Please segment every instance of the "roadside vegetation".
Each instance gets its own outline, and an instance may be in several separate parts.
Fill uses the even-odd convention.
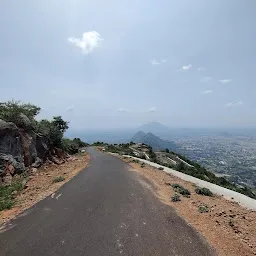
[[[174,191],[184,196],[185,197],[190,197],[191,194],[189,190],[178,184],[172,184],[171,186],[173,187]]]
[[[252,198],[256,199],[256,193],[251,189],[245,186],[244,187],[236,185],[237,184],[232,183],[225,178],[223,177],[218,177],[213,173],[207,170],[199,164],[195,162],[190,160],[183,156],[174,152],[170,152],[173,154],[177,156],[184,161],[193,166],[191,167],[181,162],[175,168],[176,170],[187,174],[195,177],[212,183],[226,188],[237,192],[248,196]]]
[[[199,187],[198,186],[195,190],[196,193],[200,195],[208,196],[212,197],[213,195],[213,194],[208,188],[202,187],[204,188]]]
[[[198,207],[198,211],[201,213],[205,213],[209,212],[209,207],[207,205],[203,204]]]
[[[135,156],[132,149],[130,149],[130,146],[134,144],[132,142],[130,143],[114,144],[105,144],[105,148],[108,152],[115,153],[122,155],[126,155]]]
[[[38,136],[44,138],[50,151],[55,148],[58,148],[70,154],[75,154],[79,152],[79,148],[86,146],[87,144],[82,141],[78,138],[72,139],[64,138],[64,134],[69,127],[69,122],[64,120],[61,116],[54,116],[51,120],[45,119],[39,121],[35,118],[40,112],[41,108],[35,105],[12,100],[13,101],[0,102],[0,119],[6,122],[11,122],[15,124],[19,130],[20,134],[25,133],[32,137],[37,137]],[[9,209],[13,206],[15,202],[15,198],[16,194],[24,188],[24,178],[25,172],[17,177],[16,179],[14,175],[10,184],[2,183],[0,186],[0,211],[5,209]],[[0,170],[1,177],[7,174],[9,172],[5,170],[6,167],[5,162],[1,161]],[[55,182],[61,181],[63,177],[57,177]],[[13,176],[13,173],[10,174]]]
[[[53,183],[56,183],[64,181],[66,179],[62,176],[57,176],[59,177],[54,178]]]
[[[24,178],[20,177],[14,181],[10,184],[3,186],[2,184],[0,187],[0,211],[4,210],[5,209],[10,209],[15,203],[15,197],[18,192],[24,189],[26,181]]]
[[[174,194],[171,198],[171,200],[172,202],[176,202],[181,201],[180,196],[180,195],[176,193],[177,194]]]
[[[35,105],[28,103],[24,103],[17,101],[11,100],[13,101],[1,102],[0,105],[0,119],[5,121],[14,123],[18,127],[25,131],[29,132],[33,132],[40,135],[44,136],[48,141],[51,147],[57,147],[64,150],[70,154],[74,154],[78,152],[79,148],[88,145],[77,138],[73,139],[64,138],[64,134],[69,127],[69,122],[64,120],[63,120],[61,116],[55,116],[51,119],[53,120],[43,119],[37,122],[36,117],[40,112],[41,108]]]
[[[150,161],[167,167],[175,169],[175,170],[206,181],[237,192],[245,195],[254,199],[256,199],[256,192],[251,189],[245,186],[243,187],[229,181],[223,177],[218,177],[213,173],[207,170],[199,164],[186,158],[184,156],[174,152],[167,150],[162,151],[168,154],[171,154],[178,157],[187,163],[180,162],[176,165],[169,165],[158,160],[156,155],[151,146],[143,144],[141,145],[148,149],[148,154]],[[135,144],[132,142],[124,144],[105,144],[102,142],[97,142],[96,145],[104,145],[106,150],[113,153],[117,153],[121,155],[126,155],[135,156],[133,151],[130,147]],[[145,159],[145,155],[141,156],[140,158]],[[162,170],[163,167],[159,167],[159,170]]]

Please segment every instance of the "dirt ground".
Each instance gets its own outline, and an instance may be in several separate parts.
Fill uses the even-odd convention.
[[[132,170],[140,173],[154,184],[157,191],[157,195],[161,201],[175,208],[178,214],[183,217],[186,221],[205,237],[210,244],[214,247],[220,256],[243,256],[256,255],[256,211],[246,209],[233,202],[227,200],[219,196],[210,197],[196,194],[195,191],[195,185],[180,179],[148,165],[142,168],[140,164],[131,162],[131,160],[122,158],[124,161],[129,162]],[[190,198],[180,197],[181,201],[177,202],[172,202],[171,197],[176,193],[170,184],[177,183],[188,189],[191,193]],[[198,209],[202,205],[208,205],[209,212],[200,213]]]
[[[90,157],[89,153],[82,153],[71,157],[69,161],[59,165],[53,164],[44,165],[39,168],[33,172],[29,175],[28,180],[26,184],[26,188],[17,194],[15,201],[16,201],[15,205],[10,210],[6,210],[0,211],[0,225],[4,223],[13,218],[25,210],[29,208],[39,201],[52,194],[57,190],[64,184],[77,174],[88,165]],[[54,183],[53,182],[54,179],[60,176],[66,179],[60,182]]]

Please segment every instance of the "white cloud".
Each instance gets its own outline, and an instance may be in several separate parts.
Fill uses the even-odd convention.
[[[242,105],[245,103],[241,100],[238,101],[230,102],[225,105],[227,107],[233,107]]]
[[[199,80],[202,82],[208,82],[212,80],[212,77],[203,77],[203,78]]]
[[[129,112],[131,111],[125,108],[120,108],[116,110],[118,111],[116,112]]]
[[[148,112],[156,112],[157,108],[156,110],[156,107],[152,107],[148,109]]]
[[[165,59],[159,60],[159,61],[154,58],[150,60],[151,65],[154,66],[155,66],[166,63],[168,61]]]
[[[74,106],[70,106],[66,108],[67,113],[68,112],[72,112],[74,110]]]
[[[181,69],[185,71],[191,69],[192,67],[192,65],[191,64],[187,65],[182,66],[182,68]]]
[[[206,69],[203,67],[198,67],[197,70],[200,71],[204,71]]]
[[[76,38],[72,37],[68,38],[68,41],[75,46],[81,49],[84,54],[88,54],[92,52],[95,48],[99,47],[101,41],[103,40],[98,32],[94,31],[90,31],[83,33],[82,38]]]
[[[209,94],[214,92],[211,90],[206,90],[200,93],[203,94]]]
[[[233,79],[223,79],[218,81],[222,84],[227,84],[233,81],[231,80]]]
[[[153,66],[160,65],[160,62],[155,59],[151,59],[153,60],[150,60],[151,65]]]

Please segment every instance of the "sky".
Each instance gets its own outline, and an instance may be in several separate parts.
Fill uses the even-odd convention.
[[[70,120],[70,128],[74,130],[124,128],[135,127],[148,122],[155,121],[173,127],[256,127],[256,48],[256,15],[256,0],[211,0],[121,0],[46,0],[42,1],[26,0],[2,0],[0,6],[0,30],[1,34],[0,49],[0,101],[19,100],[36,104],[42,108],[39,119],[60,115],[66,120]]]

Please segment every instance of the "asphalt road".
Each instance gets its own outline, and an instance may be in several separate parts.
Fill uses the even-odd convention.
[[[183,219],[178,216],[172,208],[160,202],[155,195],[152,185],[135,172],[128,171],[128,166],[120,160],[112,156],[98,152],[90,147],[91,159],[90,166],[81,172],[56,193],[54,198],[48,197],[20,215],[17,219],[9,223],[6,230],[0,234],[0,255],[11,256],[18,256],[22,255],[31,256],[63,256],[67,255],[78,256],[107,256],[122,255],[137,256],[161,255],[165,256],[170,255],[204,256],[213,254],[206,242],[199,236],[195,230],[185,223]]]

